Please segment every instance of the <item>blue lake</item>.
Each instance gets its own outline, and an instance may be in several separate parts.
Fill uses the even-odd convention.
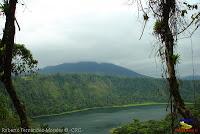
[[[138,106],[110,108],[106,108],[96,109],[85,111],[73,113],[62,115],[57,116],[45,117],[38,118],[34,121],[36,121],[43,124],[48,124],[49,127],[54,128],[60,128],[62,127],[70,129],[73,128],[81,128],[81,133],[79,134],[109,134],[109,130],[111,129],[130,122],[134,119],[138,119],[142,121],[149,120],[156,120],[163,119],[168,112],[166,112],[166,105],[150,105],[148,106]]]

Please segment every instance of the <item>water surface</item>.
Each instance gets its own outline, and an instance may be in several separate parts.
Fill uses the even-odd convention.
[[[70,129],[73,128],[81,128],[81,134],[109,134],[109,129],[114,128],[126,123],[130,122],[134,119],[138,119],[143,121],[148,120],[156,120],[164,118],[167,113],[165,109],[167,105],[151,105],[149,106],[138,106],[115,108],[108,108],[96,109],[85,111],[74,113],[63,115],[47,117],[43,117],[36,119],[36,121],[44,124],[48,124],[50,128],[60,128],[62,127]]]

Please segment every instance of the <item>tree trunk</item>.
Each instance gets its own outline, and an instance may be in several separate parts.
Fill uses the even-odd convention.
[[[162,9],[163,7],[162,14],[162,20],[164,28],[163,33],[161,36],[162,40],[165,45],[165,50],[166,62],[168,77],[168,82],[170,87],[169,91],[172,96],[173,97],[175,106],[180,114],[185,118],[191,118],[196,120],[196,121],[194,125],[200,127],[199,122],[192,114],[189,109],[186,108],[183,100],[181,97],[179,90],[179,85],[176,76],[175,67],[175,63],[173,58],[174,52],[173,47],[174,49],[174,38],[171,30],[169,27],[169,19],[170,13],[174,12],[174,9],[176,1],[174,0],[163,0],[163,4],[164,2]]]
[[[7,91],[10,96],[14,106],[19,116],[21,124],[21,128],[25,128],[25,129],[29,128],[28,122],[26,114],[24,105],[20,103],[20,101],[17,95],[11,79],[9,78],[5,78],[4,81],[4,85],[7,90]]]
[[[3,61],[3,71],[4,73],[1,80],[2,80],[7,91],[10,96],[11,99],[18,114],[21,122],[21,127],[24,128],[28,128],[28,123],[26,114],[25,109],[21,103],[17,95],[14,87],[12,81],[11,77],[12,73],[12,59],[14,43],[15,31],[15,13],[17,0],[9,0],[9,2],[7,1],[5,1],[8,6],[8,7],[5,11],[6,18],[5,27],[3,34],[2,42],[1,42],[5,47],[5,53],[3,56],[4,60]]]

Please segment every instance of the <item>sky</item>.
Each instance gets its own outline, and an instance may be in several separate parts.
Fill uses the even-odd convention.
[[[31,50],[34,56],[39,62],[39,67],[43,67],[51,65],[55,65],[63,63],[85,61],[91,61],[111,63],[128,68],[142,74],[158,77],[161,76],[161,67],[159,58],[156,59],[155,52],[158,48],[157,40],[155,38],[152,34],[152,22],[148,23],[144,32],[144,34],[141,40],[139,40],[143,27],[142,14],[138,15],[137,9],[136,5],[132,5],[126,0],[58,0],[54,1],[44,0],[19,0],[17,8],[16,17],[21,27],[21,31],[17,30],[16,35],[15,42],[25,44],[25,46]],[[183,76],[192,74],[193,65],[196,73],[194,74],[200,74],[199,60],[200,54],[200,47],[199,43],[200,39],[200,31],[198,30],[192,39],[192,48],[191,45],[191,39],[183,39],[179,41],[176,50],[180,53],[181,57],[180,63],[178,66],[178,75]],[[192,63],[192,49],[193,47],[193,64]],[[0,29],[3,29],[2,21]],[[26,5],[21,5],[20,3],[24,3]],[[3,16],[0,19],[3,20]]]

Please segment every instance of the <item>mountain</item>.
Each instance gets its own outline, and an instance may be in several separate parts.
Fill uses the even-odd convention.
[[[192,76],[194,75],[188,75],[190,76],[186,76],[181,79],[186,80],[200,80],[200,75],[196,75]]]
[[[66,63],[58,65],[52,66],[48,66],[44,68],[39,71],[41,73],[49,74],[62,73],[82,73],[99,74],[115,76],[119,76],[134,77],[145,77],[145,76],[128,69],[120,66],[108,63],[104,63],[88,62],[79,62],[77,63]]]

